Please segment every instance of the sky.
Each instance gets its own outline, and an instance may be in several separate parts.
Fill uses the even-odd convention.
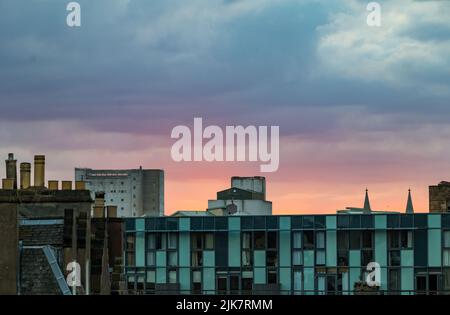
[[[450,1],[381,1],[381,27],[369,27],[366,22],[368,1],[356,0],[331,1],[327,0],[81,0],[81,27],[67,27],[66,0],[0,0],[0,156],[13,151],[20,162],[32,160],[34,154],[45,154],[47,158],[47,179],[73,180],[75,167],[128,169],[138,167],[164,169],[166,215],[178,210],[205,210],[209,199],[215,199],[216,192],[230,187],[230,176],[265,176],[267,180],[267,198],[273,202],[274,213],[332,213],[347,206],[362,207],[366,186],[369,190],[372,209],[405,211],[408,190],[411,187],[415,211],[428,211],[428,186],[450,178]],[[276,173],[260,173],[258,162],[174,162],[169,153],[175,140],[169,136],[176,125],[193,126],[193,117],[202,117],[204,125],[280,126],[280,166]],[[4,178],[5,170],[2,166],[0,176]]]

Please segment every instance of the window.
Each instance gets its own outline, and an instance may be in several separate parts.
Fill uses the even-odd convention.
[[[346,231],[338,231],[337,234],[337,244],[338,250],[340,250],[345,251],[349,249],[349,233]]]
[[[169,270],[168,273],[168,283],[177,283],[177,271],[175,270]]]
[[[359,231],[350,231],[349,239],[350,243],[350,249],[353,250],[359,250],[361,247],[360,241],[361,237],[361,232]]]
[[[203,249],[202,238],[202,234],[200,233],[192,233],[191,236],[191,241],[192,249],[195,250],[201,250]]]
[[[265,232],[263,232],[257,231],[259,232],[255,232],[254,235],[255,240],[254,247],[256,249],[265,249]]]
[[[168,248],[171,249],[176,249],[177,247],[177,234],[175,233],[169,233],[168,236],[169,234],[168,244]]]
[[[152,252],[147,252],[147,266],[155,266],[156,262],[155,253],[154,251],[150,251]]]
[[[390,259],[389,258],[390,266],[400,266],[400,251],[390,251],[389,255]]]
[[[246,232],[242,233],[242,248],[245,249],[251,249],[252,247],[252,233],[250,232]]]
[[[156,249],[159,250],[165,250],[166,248],[166,234],[162,233],[157,233],[156,236]]]
[[[167,254],[168,261],[167,262],[168,266],[173,266],[171,267],[177,266],[177,252],[175,251],[169,251]]]
[[[272,249],[276,249],[277,247],[277,232],[268,232],[267,235],[267,248]]]
[[[302,236],[301,232],[293,232],[293,248],[296,249],[301,249],[302,247]]]
[[[389,244],[390,248],[398,248],[400,247],[399,236],[399,231],[395,231],[395,230],[393,231],[389,231]]]
[[[388,286],[390,291],[395,294],[396,292],[398,295],[398,291],[400,290],[400,270],[398,269],[391,269],[389,272],[389,282]]]
[[[212,233],[207,233],[203,236],[205,236],[205,240],[204,245],[205,243],[205,249],[210,250],[214,249],[214,234]]]
[[[298,270],[295,270],[294,273],[293,277],[294,287],[294,294],[301,294],[302,288],[302,271]]]
[[[247,267],[249,267],[253,265],[252,260],[252,252],[250,251],[245,250],[243,251],[242,252],[242,266]]]
[[[325,247],[325,233],[323,232],[316,232],[316,248],[320,249],[324,249]]]
[[[149,233],[147,236],[147,249],[155,249],[156,247],[156,238],[154,233]]]
[[[314,249],[314,232],[312,231],[304,231],[303,235],[304,237],[303,239],[304,249]]]
[[[443,231],[443,266],[450,266],[450,231]]]
[[[277,262],[277,252],[272,250],[266,252],[266,265],[270,267],[276,267],[278,265]]]
[[[300,250],[295,250],[294,249],[292,258],[293,260],[293,264],[294,266],[298,266],[303,265],[303,252]]]
[[[127,250],[133,250],[134,252],[135,248],[135,235],[133,234],[129,234],[127,237]]]
[[[400,239],[401,245],[401,247],[405,249],[408,248],[408,249],[413,247],[413,235],[412,231],[403,231],[405,230],[401,231],[401,236],[400,234],[401,240]]]
[[[363,231],[362,234],[362,248],[372,248],[373,246],[373,235],[372,231]]]
[[[203,266],[203,252],[201,251],[194,251],[196,252],[192,252],[192,267],[199,267]]]
[[[192,274],[192,293],[195,294],[202,294],[202,282],[201,271],[197,270],[194,270]]]
[[[277,281],[277,271],[275,270],[269,270],[267,276],[267,283],[270,284],[275,284],[279,283]]]
[[[252,290],[253,282],[253,272],[251,271],[243,271],[242,274],[241,280],[242,294],[251,294]]]
[[[317,250],[316,253],[316,264],[319,265],[325,265],[325,251],[323,250]]]

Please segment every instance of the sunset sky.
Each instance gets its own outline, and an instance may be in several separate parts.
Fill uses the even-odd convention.
[[[166,215],[178,210],[205,210],[208,199],[215,199],[216,192],[229,186],[231,176],[266,176],[268,199],[273,202],[274,213],[332,213],[347,206],[362,206],[367,186],[373,210],[405,210],[408,188],[411,188],[415,211],[428,211],[428,186],[450,178],[450,1],[379,1],[382,7],[382,27],[369,27],[366,23],[368,1],[352,0],[335,1],[323,0],[80,0],[82,27],[73,29],[66,25],[66,0],[17,0],[0,2],[0,158],[5,160],[8,152],[14,152],[20,162],[32,160],[34,154],[45,154],[47,158],[47,179],[73,180],[75,167],[108,168],[156,168],[165,170],[165,193]],[[260,162],[173,162],[170,155],[172,128],[180,124],[193,127],[193,117],[202,117],[204,125],[255,125],[280,126],[280,167],[276,173],[259,173]],[[5,177],[5,169],[0,167],[0,177]]]

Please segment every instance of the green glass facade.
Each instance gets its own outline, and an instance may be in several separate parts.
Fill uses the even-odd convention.
[[[165,293],[188,294],[349,294],[450,294],[450,214],[339,214],[333,215],[255,216],[130,218],[125,220],[125,272],[128,289],[134,293],[152,294]],[[369,272],[366,267],[371,261],[380,265],[380,287],[369,287],[364,283]]]

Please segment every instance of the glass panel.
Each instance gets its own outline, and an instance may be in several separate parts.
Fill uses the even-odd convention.
[[[206,233],[205,236],[205,249],[214,249],[214,234],[212,233]]]
[[[359,231],[350,231],[349,237],[350,243],[350,249],[353,250],[357,250],[361,249],[360,239],[361,237],[361,232]]]
[[[277,232],[267,232],[267,248],[269,248],[273,249],[277,248]]]
[[[400,251],[390,251],[390,266],[400,266]]]
[[[242,265],[245,266],[252,266],[252,258],[251,251],[242,251]]]
[[[370,231],[363,231],[362,236],[362,248],[372,248],[373,246],[372,237],[373,239],[373,233]]]
[[[193,282],[196,283],[201,283],[201,271],[193,271]]]
[[[169,233],[169,241],[168,248],[171,249],[176,249],[177,247],[177,234],[175,233]]]
[[[251,243],[252,245],[252,236],[251,232],[246,232],[242,233],[242,245],[243,249],[248,249],[252,248]]]
[[[265,232],[259,232],[259,231],[254,233],[255,238],[255,242],[254,247],[256,249],[265,249]]]
[[[450,249],[444,249],[443,252],[443,265],[446,266],[450,266]]]
[[[300,294],[302,289],[302,272],[300,271],[294,271],[294,294]]]
[[[177,253],[178,252],[170,251],[168,253],[168,265],[171,266],[177,266]]]
[[[166,234],[164,233],[157,233],[156,236],[156,247],[159,251],[160,250],[166,249]]]
[[[156,238],[154,233],[151,233],[147,235],[147,248],[150,249],[155,249],[156,247]]]
[[[177,283],[177,274],[176,270],[170,270],[168,273],[168,282],[171,283]]]
[[[155,283],[156,281],[156,272],[154,271],[147,271],[147,277],[146,279],[147,283]]]
[[[302,247],[302,236],[301,232],[293,232],[293,248],[297,249],[301,249]]]
[[[325,265],[325,251],[323,250],[317,250],[316,253],[316,264],[319,265]]]
[[[303,219],[303,228],[312,228],[310,229],[314,228],[314,216],[304,216]]]
[[[316,248],[321,249],[325,248],[325,232],[316,232]]]
[[[303,265],[303,258],[302,251],[300,250],[296,250],[294,251],[293,252],[293,265]]]
[[[444,245],[442,245],[446,248],[450,248],[450,231],[443,231],[443,236],[444,242],[443,240]]]
[[[154,266],[156,264],[155,253],[155,252],[151,251],[153,252],[147,252],[147,266]]]
[[[314,249],[314,232],[312,231],[304,231],[303,234],[304,238],[303,242],[304,244],[304,248],[307,249]]]
[[[412,248],[412,231],[401,231],[401,247],[404,248]]]
[[[266,265],[269,266],[276,267],[278,265],[277,262],[277,252],[272,250],[266,252]]]

